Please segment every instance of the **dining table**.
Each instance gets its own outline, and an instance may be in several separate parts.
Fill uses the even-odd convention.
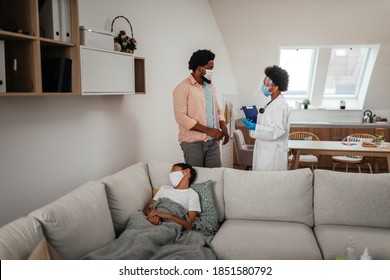
[[[355,156],[378,157],[382,157],[387,159],[387,165],[389,174],[390,172],[390,143],[388,142],[382,143],[382,145],[376,145],[372,147],[364,147],[361,142],[332,141],[322,141],[300,140],[288,140],[288,146],[294,156],[291,164],[289,169],[297,169],[299,164],[299,159],[301,154],[314,154],[318,156],[324,155],[337,156]]]

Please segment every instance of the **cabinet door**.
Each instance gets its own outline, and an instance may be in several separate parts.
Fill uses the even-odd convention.
[[[84,95],[110,95],[133,94],[135,93],[134,71],[134,56],[126,53],[103,50],[81,46],[81,71],[82,93]]]

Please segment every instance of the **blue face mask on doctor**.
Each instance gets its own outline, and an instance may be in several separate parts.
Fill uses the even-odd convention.
[[[264,85],[262,87],[262,91],[265,97],[266,96],[267,97],[271,95],[273,93],[271,92],[270,92],[268,87]]]
[[[270,92],[268,87],[266,85],[268,84],[273,85],[273,83],[271,79],[267,77],[264,80],[264,84],[262,86],[262,91],[264,95],[264,96],[269,97],[274,92]]]

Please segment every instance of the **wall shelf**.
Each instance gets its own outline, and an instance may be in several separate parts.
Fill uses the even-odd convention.
[[[90,61],[88,66],[82,64],[81,57],[83,53],[83,48],[91,50],[95,48],[83,46],[80,49],[78,14],[78,0],[70,0],[71,43],[41,36],[44,34],[40,20],[43,15],[40,13],[39,0],[0,0],[0,26],[10,22],[16,22],[17,28],[34,35],[27,35],[22,33],[0,30],[0,40],[4,41],[5,58],[6,92],[0,92],[0,97],[9,96],[60,96],[93,95],[146,94],[145,69],[145,58],[123,53],[96,49],[100,59]],[[71,60],[70,83],[70,89],[59,87],[57,91],[48,90],[48,83],[52,78],[46,78],[49,72],[47,61],[51,59],[58,59],[62,62]],[[13,72],[14,59],[17,59],[17,70],[19,80],[23,79],[26,86],[11,86],[16,84]],[[98,80],[94,74],[102,75]],[[126,62],[121,61],[118,57],[124,58]],[[84,65],[84,73],[80,71]],[[99,87],[94,85],[98,81]]]
[[[134,65],[135,71],[134,69],[135,81],[135,93],[138,94],[146,94],[146,90],[145,71],[145,58],[135,56]]]
[[[42,70],[42,59],[54,57],[70,59],[72,61],[71,74],[71,90],[68,92],[57,92],[54,95],[80,95],[80,56],[78,48],[79,44],[78,17],[78,0],[69,0],[70,6],[70,15],[72,42],[68,43],[47,38],[40,37],[40,25],[39,0],[0,0],[0,26],[10,22],[16,23],[17,28],[35,35],[27,35],[22,33],[0,30],[0,40],[4,41],[5,59],[6,87],[6,92],[1,92],[0,96],[41,96],[52,95],[43,91]],[[12,88],[12,80],[15,80],[13,73],[14,58],[17,60],[18,77],[27,81],[27,84],[32,86],[25,87],[25,90],[19,91],[20,87]]]

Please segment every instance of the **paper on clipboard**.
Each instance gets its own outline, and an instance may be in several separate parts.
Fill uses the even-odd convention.
[[[256,106],[254,105],[252,106],[242,106],[242,108],[244,112],[247,119],[252,120],[253,123],[256,123],[257,121],[257,117],[258,111]]]

